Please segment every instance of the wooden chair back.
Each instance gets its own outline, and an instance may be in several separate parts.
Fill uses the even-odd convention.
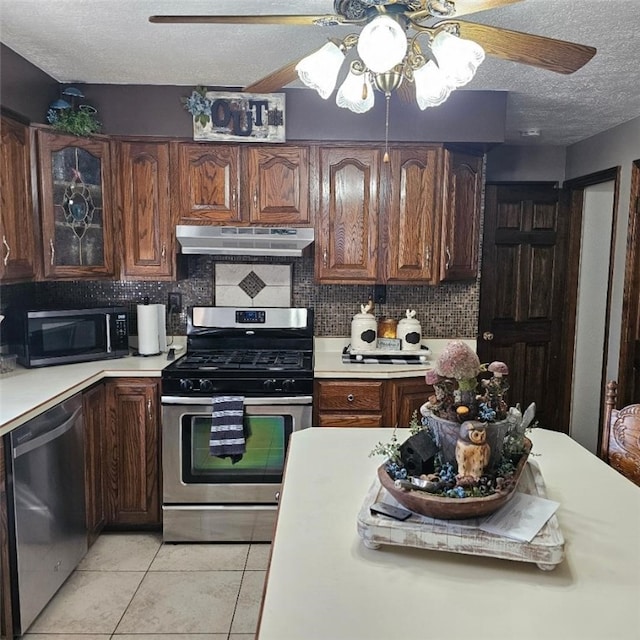
[[[601,457],[616,470],[640,486],[640,404],[632,404],[620,409],[616,409],[617,399],[617,381],[609,381],[606,386]]]

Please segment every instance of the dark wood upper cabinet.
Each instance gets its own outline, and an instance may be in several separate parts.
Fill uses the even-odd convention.
[[[376,282],[378,271],[377,251],[378,247],[379,197],[378,193],[380,154],[379,150],[368,148],[320,148],[318,160],[319,207],[316,218],[315,263],[315,278],[323,283]]]
[[[181,224],[240,223],[239,188],[239,167],[240,149],[239,145],[217,145],[190,143],[177,143],[174,148],[175,160],[174,183],[172,187],[172,195],[175,212],[174,218]]]
[[[1,137],[0,152],[0,281],[9,282],[32,279],[37,275],[36,263],[36,227],[33,204],[31,174],[30,131],[29,127],[2,115],[0,130]]]
[[[110,157],[108,140],[96,138],[81,138],[38,130],[38,151],[40,190],[40,207],[42,222],[43,261],[44,277],[55,279],[72,279],[86,277],[106,277],[114,275],[113,213]]]
[[[446,172],[445,187],[446,206],[442,230],[442,248],[440,270],[442,280],[449,281],[475,279],[478,274],[479,231],[480,225],[483,157],[457,151],[446,150]]]
[[[121,246],[123,250],[121,265],[121,277],[133,279],[170,279],[174,272],[174,246],[169,185],[169,142],[147,142],[123,141],[114,143],[116,161],[120,217]]]
[[[249,223],[272,225],[288,224],[295,225],[309,225],[311,221],[309,202],[309,151],[307,147],[275,146],[267,147],[250,147],[243,150],[242,160],[243,164],[242,171],[244,188],[242,210],[249,209]]]
[[[442,211],[442,197],[440,191],[440,183],[442,172],[442,148],[434,147],[405,148],[399,147],[390,149],[390,163],[383,165],[382,172],[385,188],[389,190],[390,196],[384,217],[385,223],[381,230],[382,244],[388,247],[382,267],[381,281],[392,283],[412,283],[419,282],[435,284],[439,257],[439,239]]]

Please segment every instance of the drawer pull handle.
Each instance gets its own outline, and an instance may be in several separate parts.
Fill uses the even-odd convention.
[[[354,396],[353,394],[349,394],[347,397],[347,399],[349,402],[353,402],[354,398]]]

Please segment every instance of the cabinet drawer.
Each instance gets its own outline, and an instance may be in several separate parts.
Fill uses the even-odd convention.
[[[317,426],[322,427],[380,427],[384,426],[383,421],[383,417],[381,413],[354,414],[340,413],[320,413],[318,416]]]
[[[358,381],[347,380],[343,381],[318,382],[318,407],[320,411],[345,410],[350,411],[357,409],[368,411],[382,410],[383,382],[379,381]]]

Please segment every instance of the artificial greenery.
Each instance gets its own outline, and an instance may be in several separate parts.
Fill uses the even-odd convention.
[[[71,107],[66,109],[56,109],[50,108],[47,114],[47,121],[56,129],[63,132],[78,136],[86,136],[101,132],[101,123],[96,119],[97,111],[92,107],[88,105],[81,105],[76,109]]]

